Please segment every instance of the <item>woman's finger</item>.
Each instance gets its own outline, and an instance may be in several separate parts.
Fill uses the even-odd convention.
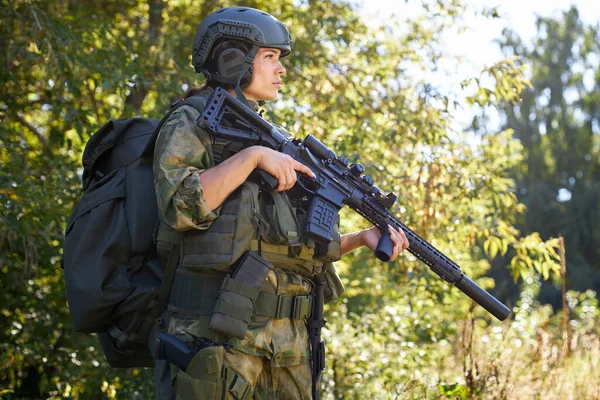
[[[390,261],[394,261],[397,257],[399,253],[400,245],[397,243],[396,243],[393,248],[393,251],[391,256]]]
[[[297,178],[296,172],[292,169],[288,169],[287,171],[286,169],[286,182],[287,184],[285,190],[287,190],[294,186],[295,182],[296,182]]]
[[[402,230],[400,230],[400,234],[402,238],[403,244],[403,248],[404,250],[408,248],[410,245],[410,243],[407,237],[406,236],[405,232]]]
[[[276,190],[277,191],[281,191],[286,190],[287,182],[287,178],[285,172],[278,177],[279,184]]]
[[[294,169],[300,172],[304,173],[309,176],[313,178],[316,178],[315,174],[305,165],[295,160],[293,160],[294,162]]]
[[[395,244],[397,243],[398,237],[396,230],[390,225],[388,225],[388,230],[390,237]]]

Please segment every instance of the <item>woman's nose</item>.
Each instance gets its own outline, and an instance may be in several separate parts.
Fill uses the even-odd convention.
[[[282,75],[286,73],[286,69],[281,62],[282,61],[279,61],[279,65],[277,70],[277,74],[281,74]]]

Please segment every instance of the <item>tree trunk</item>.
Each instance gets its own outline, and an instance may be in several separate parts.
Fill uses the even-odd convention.
[[[146,96],[150,85],[149,82],[153,77],[158,76],[160,69],[160,65],[157,57],[155,57],[156,61],[150,71],[144,71],[143,76],[138,77],[134,87],[131,88],[130,93],[125,100],[126,109],[132,109],[137,112],[141,107]],[[164,20],[162,14],[166,4],[163,0],[148,0],[149,8],[149,25],[148,32],[150,48],[155,48],[152,53],[156,54],[158,51],[159,40]]]

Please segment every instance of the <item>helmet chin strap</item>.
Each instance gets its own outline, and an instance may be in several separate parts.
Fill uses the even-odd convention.
[[[236,83],[235,90],[236,97],[244,104],[250,108],[252,108],[249,103],[247,99],[243,93],[240,85],[241,81],[244,76],[252,67],[257,53],[259,48],[256,46],[252,46],[250,53],[246,57],[245,62],[246,66],[241,70]]]
[[[237,99],[250,108],[251,108],[247,99],[243,93],[241,89],[238,80],[238,82],[235,88],[235,94]]]

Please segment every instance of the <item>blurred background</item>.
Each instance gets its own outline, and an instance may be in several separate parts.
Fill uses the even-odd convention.
[[[76,335],[70,321],[60,264],[65,223],[81,195],[81,155],[88,138],[108,120],[136,116],[160,118],[187,89],[202,84],[189,62],[195,28],[212,11],[232,4],[264,9],[286,23],[295,41],[293,53],[284,60],[287,72],[279,100],[267,105],[265,116],[301,138],[310,133],[353,162],[362,162],[379,187],[399,195],[393,210],[398,218],[458,263],[466,274],[509,306],[514,314],[500,323],[406,253],[393,263],[380,263],[369,251],[355,251],[337,264],[347,289],[342,299],[327,306],[327,369],[322,386],[325,399],[533,399],[537,398],[600,399],[600,348],[597,292],[600,287],[600,11],[593,1],[467,1],[463,0],[351,1],[294,1],[91,0],[20,0],[0,3],[0,397],[8,399],[153,399],[152,369],[109,369],[95,335]],[[347,211],[342,214],[345,232],[367,227],[361,218]]]

